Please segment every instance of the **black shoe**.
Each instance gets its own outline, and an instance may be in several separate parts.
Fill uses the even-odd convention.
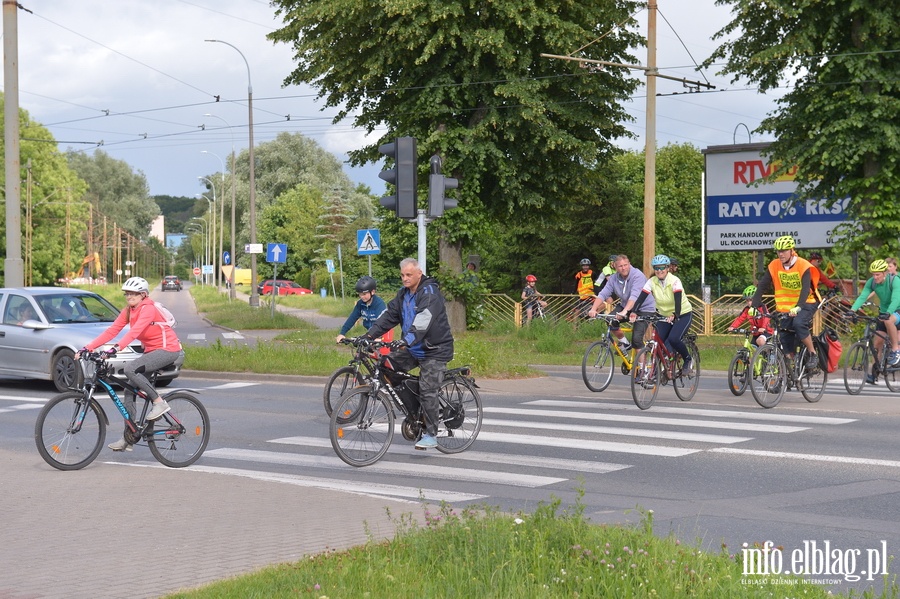
[[[820,365],[819,358],[817,354],[809,354],[806,361],[806,367],[808,371],[813,371],[818,370]]]

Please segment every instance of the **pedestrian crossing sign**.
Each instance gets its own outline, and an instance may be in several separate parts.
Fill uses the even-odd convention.
[[[362,229],[357,231],[357,247],[358,255],[369,255],[380,254],[380,231],[377,229]]]

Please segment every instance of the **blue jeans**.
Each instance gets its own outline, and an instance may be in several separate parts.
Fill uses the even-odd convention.
[[[670,353],[678,352],[686,360],[690,358],[690,354],[682,339],[689,328],[692,321],[692,312],[682,315],[673,323],[662,321],[656,323],[657,332],[663,341],[666,348]]]

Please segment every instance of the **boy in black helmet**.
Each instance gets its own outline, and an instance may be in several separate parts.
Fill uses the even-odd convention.
[[[368,330],[374,323],[386,310],[386,305],[383,299],[376,295],[376,280],[370,276],[362,276],[355,285],[355,290],[359,297],[352,312],[342,326],[339,334],[336,338],[336,342],[340,343],[345,337],[346,333],[362,318],[364,327]],[[382,341],[389,342],[393,339],[393,331],[389,331],[382,337]]]

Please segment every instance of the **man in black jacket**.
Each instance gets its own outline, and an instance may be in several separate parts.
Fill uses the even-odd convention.
[[[420,367],[420,401],[424,411],[426,428],[425,432],[415,445],[417,450],[437,447],[438,414],[439,410],[438,392],[447,364],[454,356],[454,343],[446,311],[445,300],[435,279],[425,276],[416,259],[406,258],[400,262],[402,288],[388,304],[387,309],[369,329],[367,335],[373,338],[379,337],[397,325],[401,325],[401,333],[399,341],[405,345],[412,362]]]

